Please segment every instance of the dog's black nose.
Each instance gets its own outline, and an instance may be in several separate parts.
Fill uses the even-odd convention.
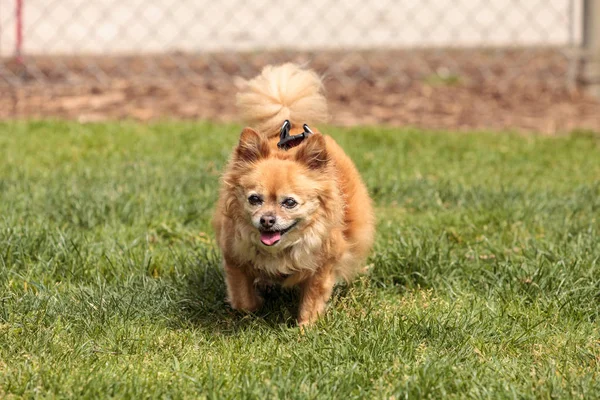
[[[269,228],[273,227],[273,224],[274,226],[276,220],[275,216],[271,215],[263,215],[262,217],[261,215],[260,222],[261,226],[268,229]]]

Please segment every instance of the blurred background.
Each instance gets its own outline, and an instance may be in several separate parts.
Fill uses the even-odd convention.
[[[226,0],[216,1],[194,0],[0,0],[0,118],[62,117],[84,122],[125,118],[148,120],[178,118],[235,121],[235,76],[252,77],[266,64],[293,61],[313,68],[323,75],[335,125],[376,124],[459,130],[473,129],[534,131],[551,134],[581,129],[600,130],[600,0],[394,0],[390,1],[326,0]]]

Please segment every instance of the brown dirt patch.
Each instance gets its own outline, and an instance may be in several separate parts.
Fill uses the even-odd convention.
[[[325,74],[325,85],[334,124],[343,125],[368,124],[407,125],[430,129],[471,130],[513,130],[554,134],[580,129],[600,130],[600,101],[586,96],[567,80],[567,76],[573,73],[573,64],[558,50],[524,51],[471,51],[399,51],[348,53],[297,53],[241,54],[198,56],[176,54],[157,56],[106,58],[90,57],[64,58],[29,58],[24,66],[8,60],[0,61],[0,119],[57,117],[87,121],[129,118],[145,121],[168,118],[207,119],[222,121],[236,121],[234,76],[252,77],[265,64],[287,61],[309,62],[309,66]]]

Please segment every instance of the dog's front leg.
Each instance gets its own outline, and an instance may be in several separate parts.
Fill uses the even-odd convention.
[[[233,309],[251,312],[258,310],[263,305],[263,299],[258,294],[253,284],[254,279],[254,275],[250,272],[248,268],[230,265],[229,263],[225,262],[224,266],[226,285],[227,285],[228,301]]]
[[[300,284],[301,290],[301,297],[299,311],[298,322],[299,326],[307,325],[315,322],[319,316],[324,313],[327,302],[331,296],[335,281],[335,276],[333,270],[333,266],[330,262],[326,264]]]

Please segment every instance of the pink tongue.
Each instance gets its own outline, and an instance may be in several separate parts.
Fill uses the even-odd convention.
[[[261,232],[260,239],[262,243],[268,246],[270,246],[274,244],[279,241],[281,237],[281,233],[279,232]]]

